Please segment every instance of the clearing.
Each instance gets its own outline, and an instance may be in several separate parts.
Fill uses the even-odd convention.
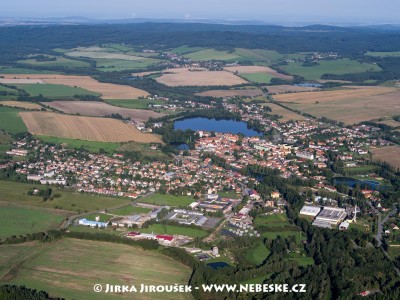
[[[126,142],[133,141],[141,143],[163,143],[158,135],[142,133],[133,124],[129,124],[120,120],[109,118],[102,118],[66,115],[50,112],[21,112],[20,114],[28,129],[31,134],[83,140],[106,142]]]

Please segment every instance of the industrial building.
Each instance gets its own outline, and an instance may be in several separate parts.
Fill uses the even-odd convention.
[[[321,207],[317,206],[308,205],[304,205],[302,209],[300,211],[300,215],[311,216],[311,217],[315,217],[320,213],[321,209]]]
[[[195,224],[193,225],[202,226],[207,221],[207,217],[205,217],[202,213],[194,211],[190,211],[182,209],[174,209],[171,213],[167,215],[167,219],[178,222],[179,224],[190,225]]]
[[[332,226],[336,226],[343,221],[347,216],[346,210],[344,208],[332,207],[324,207],[322,211],[317,216],[312,224],[312,225],[323,228],[332,228]]]

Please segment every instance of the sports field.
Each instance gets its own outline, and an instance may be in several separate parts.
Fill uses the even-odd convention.
[[[77,114],[91,116],[109,116],[112,114],[118,114],[126,118],[137,121],[145,122],[149,120],[149,118],[158,118],[164,115],[150,110],[146,110],[123,108],[119,107],[108,104],[103,102],[91,101],[55,101],[51,102],[42,103],[68,114]]]
[[[206,236],[208,234],[207,232],[200,229],[183,226],[166,225],[162,224],[152,224],[147,228],[139,230],[144,233],[164,234],[169,235],[182,235],[191,237],[195,238],[197,237],[201,238]]]
[[[173,69],[166,70],[162,76],[156,78],[157,82],[170,86],[229,86],[243,84],[248,82],[241,78],[229,72],[225,71],[190,71],[189,69],[181,68]]]
[[[0,107],[0,129],[4,130],[12,134],[20,133],[25,132],[28,130],[19,114],[21,110],[17,108],[7,107]]]
[[[0,246],[0,283],[5,284],[16,284],[49,292],[51,296],[69,299],[160,299],[192,299],[190,294],[173,293],[167,294],[133,294],[128,293],[123,295],[112,293],[95,293],[92,288],[96,284],[134,285],[140,288],[140,284],[152,284],[156,285],[175,284],[187,284],[191,273],[189,268],[168,257],[162,255],[154,251],[145,251],[139,248],[126,245],[104,242],[64,238],[49,244],[35,243]]]
[[[193,202],[194,202],[194,199],[186,196],[176,196],[165,194],[154,194],[149,197],[144,198],[140,198],[136,201],[140,203],[145,203],[157,205],[162,206],[162,205],[171,206],[182,206],[186,207]]]
[[[135,88],[130,86],[107,83],[100,82],[89,76],[62,75],[58,74],[3,74],[4,78],[11,79],[40,79],[49,84],[62,85],[76,88],[77,87],[100,94],[101,94],[103,99],[136,99],[140,97],[145,97],[149,95],[146,91]]]
[[[279,101],[285,105],[303,112],[319,117],[325,117],[335,120],[344,122],[346,124],[355,124],[364,121],[386,117],[395,116],[400,110],[400,104],[398,100],[400,93],[400,89],[378,86],[349,86],[342,89],[327,91],[282,94],[274,96],[274,99]]]
[[[374,64],[366,63],[361,63],[355,60],[345,59],[335,60],[319,61],[318,65],[312,66],[302,66],[302,62],[294,62],[280,67],[290,74],[295,75],[301,76],[308,80],[316,80],[321,79],[322,74],[337,74],[360,73],[370,71],[380,71],[381,69],[378,65]]]
[[[383,147],[379,148],[371,149],[371,151],[373,154],[373,159],[386,162],[390,164],[396,168],[400,169],[400,147],[398,146],[389,146],[387,147]]]
[[[20,114],[28,129],[31,134],[38,135],[52,136],[56,137],[83,140],[105,142],[124,142],[133,141],[141,143],[163,143],[158,135],[142,133],[133,124],[129,124],[117,119],[66,115],[49,112],[21,112]]]
[[[19,205],[1,201],[0,204],[0,219],[2,220],[2,224],[0,227],[0,240],[14,235],[17,236],[40,232],[50,229],[56,229],[68,215],[69,213],[65,211],[26,206]]]
[[[35,196],[28,196],[27,193],[33,188],[40,188],[41,184],[27,184],[9,181],[0,181],[0,201],[15,204],[46,208],[53,208],[76,212],[95,211],[103,209],[117,207],[125,204],[129,204],[131,200],[124,198],[116,198],[101,196],[97,196],[75,192],[69,192],[52,187],[53,194],[60,194],[60,197],[47,201],[43,201],[41,197]]]

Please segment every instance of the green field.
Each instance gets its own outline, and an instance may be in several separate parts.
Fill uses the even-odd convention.
[[[364,54],[368,56],[379,57],[400,57],[400,51],[390,52],[374,52],[368,51],[368,52]]]
[[[198,237],[202,238],[209,234],[207,232],[200,229],[188,227],[170,225],[158,224],[152,224],[147,228],[139,230],[144,233],[164,234],[171,235],[183,235],[195,238]]]
[[[56,57],[55,61],[38,61],[35,59],[29,59],[18,61],[19,63],[28,64],[33,65],[31,66],[52,67],[60,67],[73,68],[77,68],[90,67],[90,63],[88,62],[62,57]],[[50,56],[50,57],[54,57],[56,56]]]
[[[69,192],[57,189],[56,187],[52,187],[53,191],[53,194],[60,194],[60,197],[53,200],[43,201],[41,197],[27,195],[28,191],[35,187],[41,188],[41,184],[26,184],[9,181],[0,181],[0,201],[49,208],[56,208],[71,211],[95,211],[103,209],[116,207],[131,203],[129,199],[106,197],[73,192]]]
[[[48,71],[44,70],[37,70],[25,68],[12,67],[4,66],[0,66],[0,74],[51,74],[58,73],[59,75],[59,72]]]
[[[62,297],[68,299],[159,299],[192,299],[190,294],[177,293],[161,294],[135,294],[127,293],[120,295],[113,293],[94,293],[93,286],[98,283],[103,284],[134,285],[139,287],[141,283],[146,284],[187,284],[191,273],[189,268],[168,257],[154,251],[145,251],[139,248],[126,245],[104,242],[65,238],[51,243],[30,243],[15,245],[6,245],[0,246],[0,283],[21,285],[39,290],[46,290],[52,297]]]
[[[116,72],[128,70],[137,70],[144,69],[157,63],[161,61],[156,59],[150,58],[143,58],[143,59],[132,61],[132,60],[110,59],[96,59],[96,69],[100,71],[108,72],[112,72],[114,71]]]
[[[67,147],[72,148],[83,148],[87,150],[87,151],[94,152],[98,153],[102,149],[108,153],[114,153],[119,146],[120,148],[120,144],[116,143],[99,142],[93,141],[87,141],[71,139],[54,137],[46,136],[39,136],[37,137],[47,143],[58,144],[66,144]]]
[[[218,194],[220,197],[224,197],[228,198],[237,199],[241,198],[242,196],[239,192],[239,194],[234,191],[229,191],[225,192],[218,192]]]
[[[142,207],[134,206],[129,206],[121,208],[114,210],[108,212],[115,215],[121,215],[121,216],[137,214],[146,214],[150,212],[151,210],[152,209]]]
[[[96,221],[96,217],[98,216],[99,218],[99,222],[107,222],[114,216],[110,215],[101,213],[91,213],[93,214],[86,215],[82,218],[86,218],[88,220],[92,221]]]
[[[138,109],[147,109],[149,108],[149,104],[156,104],[160,105],[165,103],[164,101],[147,99],[142,99],[122,100],[117,100],[111,99],[113,100],[107,100],[105,101],[111,105],[127,108]]]
[[[194,202],[194,199],[186,196],[176,196],[165,194],[154,194],[149,197],[143,198],[138,199],[137,202],[141,203],[145,203],[157,205],[176,206],[183,206],[187,207],[190,203]]]
[[[234,52],[234,54],[240,56],[239,62],[240,61],[261,62],[275,62],[281,60],[285,58],[285,55],[282,54],[278,52],[272,50],[258,49],[250,49],[236,48]]]
[[[5,92],[13,94],[11,95],[0,95],[0,100],[16,100],[18,96],[18,91],[15,90],[4,86],[0,85],[0,92]]]
[[[259,265],[260,264],[269,256],[270,252],[268,248],[264,245],[262,241],[260,241],[254,248],[250,248],[246,253],[246,258],[247,260],[255,265]]]
[[[170,52],[175,53],[179,55],[182,55],[195,52],[198,51],[205,49],[201,47],[190,47],[186,45],[185,46],[181,46],[170,50]]]
[[[306,67],[304,65],[303,67],[301,62],[295,63],[290,63],[284,66],[279,66],[284,70],[289,73],[293,75],[303,76],[306,80],[316,80],[321,79],[322,74],[336,74],[338,75],[352,73],[358,73],[370,71],[379,71],[382,69],[377,65],[366,63],[361,63],[355,60],[345,59],[340,59],[337,60],[320,61],[318,65]]]
[[[0,129],[4,130],[12,134],[22,133],[27,131],[25,124],[19,114],[21,110],[16,108],[6,107],[0,107]]]
[[[262,84],[266,84],[270,83],[272,78],[275,78],[269,74],[263,73],[251,73],[249,74],[244,74],[240,75],[243,77],[247,80],[251,82]]]
[[[238,59],[240,56],[237,55],[233,53],[229,53],[225,51],[220,51],[213,49],[206,49],[202,50],[191,53],[184,55],[187,58],[197,61],[217,60],[226,61]]]
[[[55,84],[17,84],[16,86],[21,89],[25,90],[30,96],[34,97],[38,97],[40,94],[45,97],[56,99],[62,99],[66,97],[71,98],[75,95],[87,95],[100,96],[100,94],[90,91],[81,88]]]
[[[255,219],[253,224],[257,227],[257,226],[274,227],[279,227],[290,226],[290,224],[286,216],[287,215],[283,213],[281,214],[274,214],[266,216],[257,216]]]
[[[62,211],[49,209],[44,209],[20,206],[18,205],[11,205],[0,201],[0,219],[2,223],[0,227],[0,239],[3,239],[7,237],[23,235],[34,233],[57,228],[67,216],[67,213]]]

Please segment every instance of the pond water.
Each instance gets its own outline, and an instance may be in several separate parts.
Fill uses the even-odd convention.
[[[207,266],[213,268],[213,269],[217,269],[231,266],[228,263],[224,262],[214,262],[212,263],[208,263]]]
[[[202,130],[207,131],[211,131],[225,133],[239,134],[240,133],[248,137],[255,136],[261,136],[263,134],[249,128],[248,129],[247,123],[240,121],[220,119],[221,120],[202,118],[204,117],[196,117],[194,118],[188,118],[182,119],[175,121],[174,126],[174,130],[185,130],[189,129],[195,131]]]
[[[352,188],[358,185],[362,188],[362,187],[366,187],[373,190],[382,190],[387,188],[386,186],[382,186],[379,181],[371,180],[360,180],[348,177],[334,177],[333,180],[334,184],[344,184]]]

